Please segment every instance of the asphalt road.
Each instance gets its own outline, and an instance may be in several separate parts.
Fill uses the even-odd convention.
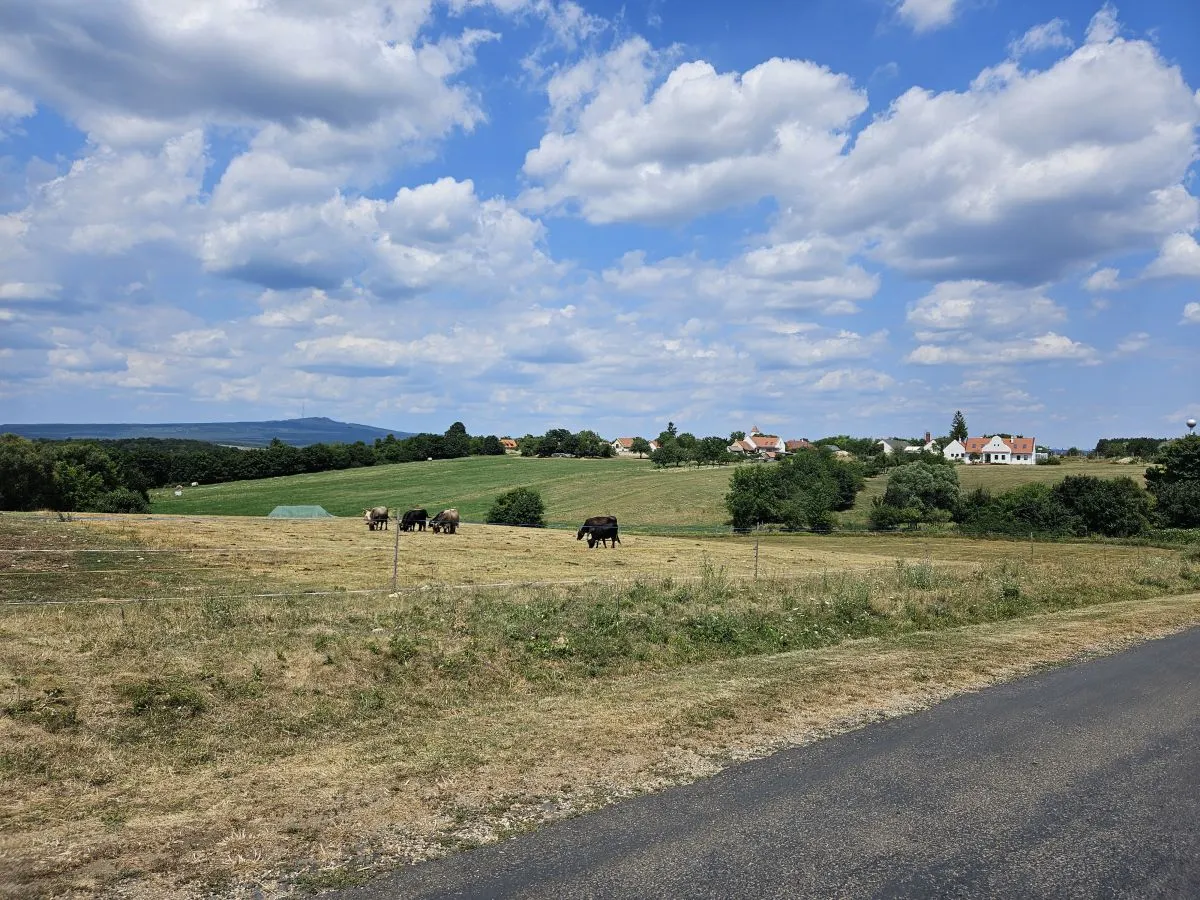
[[[929,710],[732,768],[706,781],[629,801],[498,844],[404,870],[339,895],[346,900],[397,898],[493,898],[1104,897],[1200,897],[1200,628],[1123,653],[1052,671],[940,704]]]

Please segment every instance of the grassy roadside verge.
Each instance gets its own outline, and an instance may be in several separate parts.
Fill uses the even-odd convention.
[[[355,880],[371,871],[465,847],[623,796],[709,773],[729,761],[899,712],[1098,647],[1168,631],[1200,620],[1200,561],[1173,550],[1119,554],[1083,545],[1037,561],[1000,555],[935,564],[880,560],[879,565],[761,580],[755,588],[729,578],[719,565],[702,566],[693,580],[645,579],[630,585],[454,591],[437,587],[402,596],[236,598],[202,592],[189,601],[12,608],[0,615],[0,893],[24,897],[73,891],[128,897],[191,896],[263,888],[267,895]]]

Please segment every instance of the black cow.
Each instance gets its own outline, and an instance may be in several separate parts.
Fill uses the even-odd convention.
[[[403,514],[400,527],[404,531],[413,531],[414,529],[424,531],[429,517],[427,511],[423,508],[418,508],[407,511]]]
[[[617,518],[613,516],[593,516],[585,520],[577,533],[577,541],[587,536],[589,548],[593,548],[598,541],[607,545],[607,541],[612,539],[614,547],[620,541],[617,533],[618,525]]]
[[[590,531],[587,536],[587,540],[589,549],[593,549],[598,543],[607,547],[607,542],[611,540],[613,550],[620,541],[617,525],[606,525],[592,526]]]

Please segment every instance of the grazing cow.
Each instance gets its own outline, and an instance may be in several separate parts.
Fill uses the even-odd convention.
[[[605,542],[611,539],[614,547],[620,541],[617,532],[618,525],[616,516],[595,516],[587,518],[577,533],[577,540],[587,537],[589,549],[595,546],[598,541],[608,546]],[[603,530],[603,537],[596,536],[598,528]]]
[[[592,526],[590,531],[587,535],[587,540],[589,549],[593,549],[598,543],[607,547],[607,541],[611,540],[613,550],[620,541],[617,525],[606,525]]]
[[[452,508],[444,510],[429,520],[430,526],[434,533],[440,533],[443,531],[448,534],[455,534],[460,522],[459,514],[456,508]]]
[[[427,510],[423,508],[416,508],[405,512],[401,520],[400,526],[403,531],[413,531],[414,529],[424,531],[429,518]]]
[[[387,507],[383,506],[363,510],[364,520],[370,530],[374,531],[380,528],[387,531],[389,516],[389,511]]]

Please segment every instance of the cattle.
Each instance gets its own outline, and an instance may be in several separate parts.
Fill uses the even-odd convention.
[[[424,531],[429,518],[427,510],[423,508],[416,508],[408,511],[403,514],[400,524],[402,531],[413,531],[414,529]]]
[[[434,533],[440,533],[443,531],[448,534],[455,534],[460,523],[460,519],[459,514],[456,508],[453,508],[444,510],[429,520],[430,526]]]
[[[617,525],[606,525],[592,526],[590,531],[587,536],[587,540],[589,549],[593,549],[598,543],[607,547],[607,541],[611,541],[613,550],[620,541]]]
[[[366,509],[363,512],[365,522],[370,530],[374,531],[380,528],[387,531],[389,518],[389,509],[385,506]]]
[[[597,542],[604,543],[607,547],[607,541],[612,539],[614,548],[619,539],[617,531],[618,525],[616,516],[595,516],[587,518],[577,533],[577,540],[587,537],[589,549],[594,547]]]

